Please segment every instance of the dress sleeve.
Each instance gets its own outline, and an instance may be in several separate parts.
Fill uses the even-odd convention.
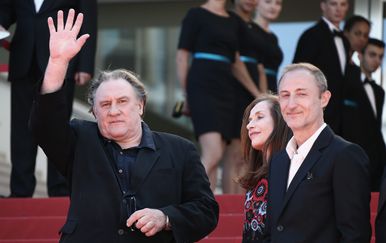
[[[197,15],[197,9],[191,9],[184,18],[182,22],[182,24],[179,41],[178,45],[178,49],[185,49],[191,52],[194,52],[196,40],[199,30],[199,19]]]

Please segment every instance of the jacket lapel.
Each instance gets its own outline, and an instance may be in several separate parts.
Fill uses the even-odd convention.
[[[384,91],[376,84],[372,84],[372,86],[374,93],[376,106],[377,114],[376,121],[377,119],[378,124],[382,124],[383,102],[384,104]]]
[[[323,33],[323,37],[324,35],[327,43],[328,43],[329,47],[330,50],[334,50],[334,55],[331,56],[331,59],[335,59],[335,63],[336,63],[338,68],[340,71],[340,75],[344,75],[344,73],[342,70],[339,57],[337,46],[336,46],[333,34],[330,29],[327,23],[322,19],[320,19],[319,24]],[[348,54],[349,46],[348,41],[344,39],[344,37],[343,36],[342,40],[345,51],[346,61],[346,65],[348,60]]]
[[[326,147],[329,143],[333,134],[331,129],[327,126],[320,134],[316,140],[308,154],[291,182],[285,195],[283,203],[282,210],[283,210],[290,199],[295,192],[299,185],[303,182],[305,178],[312,176],[312,169],[315,164],[319,161],[322,155],[321,150]]]
[[[44,0],[40,9],[38,12],[38,13],[42,13],[43,12],[47,9],[50,9],[50,7],[54,2],[56,0]]]
[[[273,218],[277,219],[280,215],[282,211],[282,207],[287,187],[287,183],[290,160],[287,153],[285,149],[284,149],[275,156],[271,162],[271,167],[272,165],[271,171],[274,172],[269,174],[269,192],[270,208],[280,209],[278,211],[276,210],[271,212]]]

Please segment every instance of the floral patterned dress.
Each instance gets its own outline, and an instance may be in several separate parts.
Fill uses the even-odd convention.
[[[266,178],[262,178],[257,184],[256,187],[251,190],[247,191],[245,200],[244,209],[244,215],[245,215],[243,227],[243,243],[251,243],[262,242],[265,229],[265,225],[267,208],[268,182]]]

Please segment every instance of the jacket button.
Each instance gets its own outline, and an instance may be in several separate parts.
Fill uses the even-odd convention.
[[[284,228],[282,225],[278,225],[277,228],[278,231],[281,232],[285,229]]]
[[[118,235],[123,235],[124,234],[124,230],[123,229],[119,229],[118,231]]]

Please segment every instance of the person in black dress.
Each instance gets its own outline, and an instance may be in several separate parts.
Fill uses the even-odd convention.
[[[269,27],[269,23],[277,19],[281,11],[282,7],[282,0],[259,0],[256,10],[256,21],[258,25],[257,31],[261,34],[265,41],[263,42],[265,45],[263,49],[261,60],[264,66],[268,81],[268,88],[271,92],[276,93],[277,91],[277,75],[278,69],[283,59],[283,53],[278,43],[278,39],[274,33],[270,31]]]
[[[261,243],[264,236],[266,222],[265,222],[267,210],[268,180],[269,162],[273,154],[285,147],[288,139],[289,130],[281,114],[277,96],[266,94],[256,99],[247,107],[245,111],[242,125],[241,136],[243,156],[248,165],[248,169],[239,181],[240,185],[247,191],[244,206],[243,243]]]
[[[230,141],[232,129],[232,119],[234,107],[234,80],[233,75],[240,81],[253,96],[257,96],[259,91],[248,73],[244,64],[240,61],[238,50],[239,43],[238,38],[242,31],[241,22],[237,15],[225,10],[226,0],[209,0],[199,7],[191,8],[183,20],[177,54],[177,75],[186,94],[187,101],[195,132],[201,147],[202,160],[211,183],[212,190],[216,189],[217,171],[219,162],[223,156],[226,141]],[[188,63],[192,57],[191,65]]]
[[[242,36],[239,36],[240,48],[240,59],[246,66],[249,74],[258,88],[263,92],[267,92],[267,78],[264,71],[264,66],[260,63],[262,50],[265,41],[257,30],[258,26],[252,19],[257,5],[257,0],[233,0],[234,8],[234,12],[239,16],[244,28]],[[235,100],[235,105],[233,118],[232,135],[230,143],[226,147],[223,163],[223,181],[223,193],[229,193],[233,194],[238,193],[242,193],[242,189],[235,179],[235,178],[239,177],[245,163],[244,162],[241,155],[240,138],[240,131],[245,108],[254,100],[254,96],[249,91],[243,87],[241,83],[236,81],[235,84],[234,91],[236,95]]]

